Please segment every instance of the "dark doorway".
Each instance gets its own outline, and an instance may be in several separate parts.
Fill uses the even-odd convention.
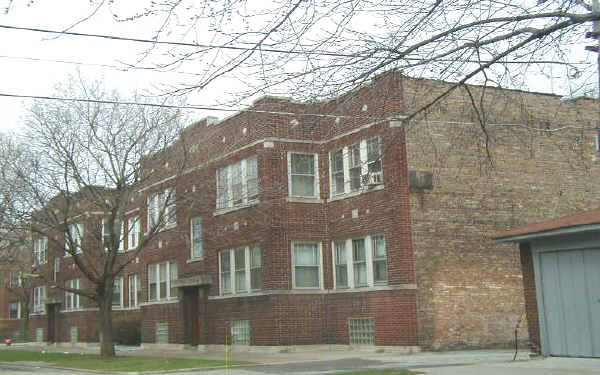
[[[200,344],[200,330],[198,318],[198,308],[199,300],[198,295],[199,287],[195,286],[193,287],[187,287],[181,288],[183,293],[182,306],[184,329],[184,344],[196,346]]]
[[[57,342],[57,313],[59,304],[46,304],[47,310],[47,315],[48,329],[47,340],[49,343],[53,343]]]

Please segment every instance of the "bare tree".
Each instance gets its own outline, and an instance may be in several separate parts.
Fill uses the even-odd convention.
[[[156,44],[135,64],[160,69],[203,67],[198,80],[176,87],[176,91],[200,90],[220,79],[238,80],[247,89],[240,93],[240,85],[236,85],[237,98],[246,98],[258,93],[284,94],[306,99],[329,97],[354,88],[389,70],[397,70],[414,77],[426,77],[456,82],[456,87],[465,83],[493,84],[498,86],[521,87],[526,77],[534,74],[555,80],[558,75],[568,85],[576,85],[580,92],[587,93],[596,86],[595,60],[582,51],[586,32],[590,31],[592,21],[600,20],[600,13],[592,10],[591,0],[492,1],[430,0],[395,2],[380,0],[317,1],[309,0],[275,0],[258,4],[240,0],[206,1],[167,0],[160,2],[149,2],[145,8],[132,11],[128,4],[118,1],[108,4],[116,19],[123,21],[153,20],[157,30],[151,37],[158,41],[170,40],[188,45]]]
[[[83,296],[95,303],[99,309],[101,337],[101,356],[115,356],[112,333],[112,299],[115,279],[140,255],[156,235],[171,219],[172,211],[168,208],[177,202],[174,190],[164,194],[156,207],[155,218],[144,235],[139,234],[136,247],[126,252],[120,251],[122,240],[135,225],[124,225],[122,220],[130,209],[140,206],[140,195],[137,189],[162,173],[177,174],[185,168],[185,143],[179,136],[184,117],[178,106],[171,102],[150,102],[137,95],[130,102],[147,102],[145,106],[123,103],[118,92],[105,90],[100,83],[87,83],[80,77],[56,88],[60,95],[81,100],[47,101],[35,101],[26,120],[24,140],[29,148],[36,156],[35,164],[12,164],[24,187],[27,205],[21,209],[29,220],[34,241],[42,240],[47,242],[40,246],[45,255],[33,254],[39,261],[33,272],[39,276],[39,282],[52,288]],[[48,257],[69,257],[87,283],[76,287],[65,283],[54,275]],[[151,162],[163,167],[155,171],[148,166]]]

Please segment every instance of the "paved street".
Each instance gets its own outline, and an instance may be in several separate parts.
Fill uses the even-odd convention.
[[[387,353],[376,353],[364,351],[322,350],[290,353],[265,353],[245,352],[233,353],[233,360],[260,363],[256,365],[232,367],[228,372],[224,369],[184,370],[164,372],[164,374],[214,375],[221,374],[239,375],[284,374],[303,375],[332,374],[338,372],[365,369],[396,368],[405,368],[414,369],[429,375],[543,375],[583,375],[600,374],[600,359],[550,358],[529,359],[526,351],[520,352],[516,362],[512,362],[514,352],[506,350],[485,350],[442,352],[436,353],[428,352],[409,355],[399,355]],[[55,369],[35,363],[0,363],[0,373],[8,375],[21,375],[39,373],[52,375],[65,374],[99,374],[99,372],[78,371],[65,369]],[[206,353],[183,350],[163,350],[158,353],[145,349],[121,348],[119,355],[146,355],[179,356],[216,359],[221,357],[223,353],[214,352]],[[94,350],[75,348],[54,348],[52,351],[89,352]]]

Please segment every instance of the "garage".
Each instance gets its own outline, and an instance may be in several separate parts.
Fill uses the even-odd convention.
[[[492,236],[495,243],[512,242],[519,244],[521,256],[526,307],[530,338],[532,349],[544,355],[553,356],[582,357],[600,357],[600,210],[592,210],[496,234]]]

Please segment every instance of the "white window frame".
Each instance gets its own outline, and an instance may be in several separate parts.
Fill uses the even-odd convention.
[[[39,286],[34,288],[33,305],[33,313],[45,313],[45,307],[46,287],[44,286]]]
[[[291,253],[292,279],[292,283],[293,289],[302,289],[313,290],[324,289],[323,274],[323,267],[322,246],[322,242],[308,241],[291,241]],[[306,244],[316,245],[317,253],[317,265],[312,265],[318,267],[318,287],[300,287],[296,285],[296,267],[309,266],[311,265],[297,265],[295,259],[296,258],[294,253],[295,245]]]
[[[190,259],[203,259],[204,255],[203,240],[203,222],[202,217],[198,216],[190,218]],[[199,233],[196,233],[195,228],[195,222],[197,222],[199,229]],[[195,246],[198,245],[198,248]]]
[[[216,209],[219,210],[238,207],[243,207],[258,202],[259,192],[259,186],[258,159],[256,155],[241,160],[237,162],[218,169],[217,168],[216,174],[217,190]],[[241,198],[239,202],[234,202],[233,195],[233,172],[235,168],[240,168],[241,178]],[[256,180],[256,195],[251,197],[249,195],[249,190],[248,161],[253,160],[256,166],[256,176],[254,177]],[[220,186],[225,182],[227,186]],[[226,177],[221,181],[221,176]]]
[[[139,306],[141,294],[141,280],[139,274],[132,274],[128,276],[129,297],[128,302],[130,308],[134,308]]]
[[[9,287],[12,288],[18,288],[22,286],[22,272],[20,271],[10,271],[9,274]]]
[[[47,249],[48,239],[45,235],[41,237],[36,239],[34,243],[34,265],[39,265],[47,263]]]
[[[148,276],[148,301],[162,301],[175,299],[178,297],[175,295],[171,296],[171,282],[178,278],[178,267],[177,262],[173,260],[168,261],[157,263],[149,264],[147,268]],[[165,297],[161,298],[161,285],[164,281],[160,279],[160,265],[165,263],[166,271],[166,280],[164,280],[166,286]],[[151,298],[151,273],[154,272],[155,276],[156,284],[156,298]],[[177,273],[173,279],[172,272]]]
[[[365,186],[375,185],[379,185],[383,184],[383,157],[381,149],[381,142],[379,136],[363,139],[356,143],[333,150],[329,154],[330,195],[331,198],[359,192],[365,189]],[[351,184],[351,159],[350,150],[354,145],[358,145],[360,157],[360,164],[361,172],[359,188],[353,190]],[[342,192],[336,193],[337,187],[335,181],[333,162],[333,156],[341,150],[342,151],[344,188]],[[379,150],[379,157],[377,161],[373,162],[369,162],[368,157],[368,143],[376,140]],[[370,165],[376,163],[378,160],[381,170],[375,173],[368,172]]]
[[[262,258],[263,254],[261,248],[256,244],[252,244],[252,245],[230,249],[222,250],[219,254],[219,281],[220,295],[238,295],[262,290],[263,287],[262,282]],[[243,250],[244,254],[244,266],[243,271],[245,274],[245,288],[239,290],[236,286],[236,273],[235,254],[236,250]],[[229,270],[231,289],[230,291],[226,291],[224,287],[223,276],[223,268],[222,258],[225,253],[229,254],[230,263]],[[259,272],[261,276],[260,288],[253,288],[252,281],[252,272]],[[257,250],[260,255],[260,265],[253,264],[252,254]]]
[[[122,308],[124,305],[124,297],[123,293],[124,289],[124,281],[123,277],[118,277],[114,279],[113,286],[113,292],[112,307]],[[117,291],[119,295],[119,300],[117,304],[116,302],[115,304],[114,297]]]
[[[318,153],[304,152],[291,151],[287,153],[288,165],[288,194],[290,197],[303,198],[320,198],[319,170]],[[310,196],[298,195],[293,194],[293,175],[302,176],[311,176],[315,179],[313,181],[314,189],[314,194]],[[310,155],[314,157],[313,173],[312,175],[308,174],[293,173],[292,168],[292,159],[293,155]]]
[[[58,279],[58,274],[60,271],[60,257],[56,257],[54,260],[53,275],[53,280],[55,283]]]
[[[133,250],[137,248],[139,244],[141,231],[140,228],[141,227],[140,222],[140,216],[134,216],[136,217],[129,218],[127,222],[128,222],[128,232],[127,230],[128,238],[128,250]]]
[[[107,219],[103,219],[102,222],[102,244],[104,251],[108,251],[108,247],[106,244],[107,241],[112,241],[109,236],[110,232],[107,232],[106,228],[107,226]],[[124,252],[124,242],[125,238],[124,225],[124,221],[122,220],[117,220],[120,224],[119,244],[117,250],[117,252]],[[105,240],[105,237],[109,237],[109,238]]]
[[[386,268],[388,265],[388,253],[386,236],[382,234],[374,234],[361,237],[357,237],[334,241],[332,241],[333,276],[334,284],[334,289],[353,289],[371,287],[378,285],[387,285],[388,280],[375,282],[374,277],[374,261],[381,261],[381,259],[377,260],[373,254],[374,250],[373,243],[376,237],[383,237],[383,241],[385,242],[386,258]],[[365,257],[367,277],[367,285],[355,286],[353,241],[356,240],[364,240],[365,244]],[[345,242],[346,258],[347,286],[337,286],[337,280],[336,253],[336,243],[340,243]],[[387,275],[389,281],[389,272]]]
[[[81,309],[80,299],[80,295],[69,291],[65,291],[65,306],[64,310],[69,311]],[[80,289],[81,285],[81,279],[73,279],[69,280],[65,283],[65,287],[73,289]]]
[[[158,192],[154,193],[148,196],[147,201],[147,231],[150,232],[153,228],[153,227],[158,225],[158,230],[168,229],[177,226],[177,220],[176,193],[175,188],[168,188]],[[161,217],[162,212],[162,222],[158,222]]]
[[[14,302],[9,302],[8,306],[9,308],[8,313],[8,317],[10,320],[14,320],[21,319],[22,316],[21,303],[20,301],[12,301]],[[16,303],[17,311],[17,317],[11,317],[12,308]]]
[[[231,320],[230,323],[231,345],[250,345],[252,341],[251,329],[250,320]]]
[[[76,254],[82,254],[82,245],[84,233],[84,228],[83,223],[70,223],[67,228],[68,234],[65,234],[65,257],[71,256],[73,251],[70,249],[69,233],[76,248],[74,252]]]

